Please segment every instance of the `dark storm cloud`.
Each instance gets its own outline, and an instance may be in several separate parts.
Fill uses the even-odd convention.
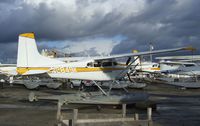
[[[16,63],[17,54],[16,56],[17,52],[16,47],[17,47],[17,43],[0,43],[0,51],[1,49],[0,55],[1,59],[0,57],[0,63]]]
[[[112,27],[116,25],[109,25],[115,22],[111,20],[114,19],[114,15],[104,15],[98,10],[93,10],[92,16],[89,16],[90,20],[86,18],[87,14],[81,13],[81,9],[82,10],[88,6],[92,6],[87,2],[78,2],[77,0],[76,4],[77,9],[71,12],[67,10],[64,5],[59,4],[54,7],[50,7],[44,2],[39,3],[39,5],[35,6],[22,2],[16,3],[16,7],[13,9],[10,8],[7,13],[9,13],[4,15],[3,10],[1,16],[3,20],[0,23],[1,28],[0,30],[1,34],[0,38],[0,42],[11,42],[15,41],[19,33],[28,32],[35,32],[38,38],[50,40],[63,40],[72,38],[76,39],[77,38],[91,36],[95,36],[100,34],[107,35],[103,32],[107,29],[102,29],[103,26],[108,26],[108,31],[112,31]]]
[[[96,0],[90,1],[83,1],[78,0],[73,3],[76,5],[67,5],[67,3],[59,1],[47,0],[47,2],[44,1],[37,4],[31,4],[31,2],[17,2],[12,6],[8,4],[8,9],[7,13],[2,11],[1,17],[5,20],[0,21],[0,25],[1,27],[0,31],[2,34],[0,37],[0,42],[11,42],[15,41],[19,33],[33,31],[31,32],[35,32],[38,38],[50,40],[57,40],[74,39],[87,37],[93,36],[91,37],[98,36],[107,36],[112,37],[118,34],[120,34],[126,25],[124,21],[127,18],[129,18],[128,13],[131,19],[132,10],[130,9],[134,8],[134,1],[120,2],[119,0],[117,5],[115,1]],[[53,1],[49,5],[48,1]],[[127,6],[129,7],[126,11]],[[129,3],[133,5],[128,5]]]
[[[199,5],[200,1],[176,1],[172,0],[166,1],[153,0],[148,3],[143,11],[140,15],[134,17],[130,17],[127,22],[127,25],[132,26],[132,28],[126,28],[124,35],[128,35],[128,39],[123,41],[113,49],[113,53],[125,52],[130,51],[123,47],[129,46],[130,50],[131,47],[136,48],[140,50],[147,50],[149,42],[153,42],[154,46],[158,49],[165,48],[169,48],[188,45],[192,45],[199,48],[199,41],[200,25],[199,20],[200,22],[200,16],[198,13],[200,10]]]
[[[11,4],[16,2],[16,0],[1,0],[0,3],[3,4],[1,3],[7,4]]]
[[[126,39],[121,41],[118,45],[114,47],[112,53],[122,53],[129,52],[133,49],[137,49],[142,51],[148,49],[149,42],[153,43],[156,49],[178,47],[188,45],[193,45],[199,47],[200,21],[199,9],[200,1],[194,0],[142,0],[138,1],[132,0],[127,1],[115,0],[73,0],[69,1],[53,0],[33,0],[35,1],[27,0],[2,0],[0,3],[0,43],[2,43],[2,51],[0,54],[4,53],[8,47],[5,46],[6,43],[10,43],[10,45],[16,45],[18,34],[25,32],[35,32],[38,40],[42,39],[48,41],[59,41],[89,38],[91,38],[91,42],[94,37],[104,37],[111,38],[118,35],[126,37]]]

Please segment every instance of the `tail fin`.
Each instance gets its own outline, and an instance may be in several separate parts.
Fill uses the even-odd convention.
[[[18,46],[17,64],[17,68],[28,68],[32,67],[36,68],[47,67],[52,67],[57,66],[64,63],[64,62],[54,59],[49,58],[41,55],[40,54],[38,51],[34,35],[34,33],[24,33],[19,35]]]

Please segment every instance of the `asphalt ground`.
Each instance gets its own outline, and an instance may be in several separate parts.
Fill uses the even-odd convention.
[[[184,90],[180,88],[167,85],[159,84],[149,84],[144,90],[129,89],[129,92],[142,92],[150,94],[149,100],[156,103],[157,108],[153,113],[153,121],[155,126],[200,126],[200,89],[190,89]],[[12,86],[7,85],[0,89],[0,126],[52,126],[56,124],[56,117],[57,103],[53,101],[38,101],[32,103],[28,101],[28,96],[31,91],[27,89],[21,85],[20,86],[16,85]],[[64,117],[68,119],[71,115],[71,110],[67,108],[79,108],[79,118],[104,118],[121,117],[121,109],[115,109],[111,106],[102,106],[101,111],[97,111],[96,106],[82,105],[74,105],[70,106],[63,106]],[[77,93],[77,89],[66,89],[66,88],[58,90],[49,89],[45,87],[42,87],[38,90],[33,90],[36,94],[41,96],[54,95]],[[141,118],[146,119],[146,110],[133,106],[133,107],[127,109],[127,116],[132,117],[134,113],[139,113]],[[119,123],[115,124],[103,124],[107,126],[116,125],[121,126],[123,123]],[[114,90],[117,92],[121,92],[123,90]],[[133,125],[129,123],[123,124],[124,125]]]

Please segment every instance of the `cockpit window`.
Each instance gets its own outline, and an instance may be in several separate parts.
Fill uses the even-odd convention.
[[[111,66],[112,66],[112,62],[103,62],[102,65],[102,67]]]
[[[159,67],[157,66],[159,65],[155,64],[151,67]]]
[[[101,67],[101,63],[99,62],[95,62],[94,65],[94,67]]]
[[[117,62],[113,62],[113,66],[115,66],[119,64]]]
[[[90,67],[104,67],[115,66],[119,64],[115,61],[111,61],[109,60],[107,61],[99,61],[91,62],[87,63],[87,66]]]
[[[92,62],[88,62],[90,63],[87,63],[88,68],[89,67],[93,67],[93,63]]]

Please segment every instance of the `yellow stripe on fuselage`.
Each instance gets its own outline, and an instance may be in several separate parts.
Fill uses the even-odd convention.
[[[151,68],[151,70],[160,70],[160,68]]]
[[[76,72],[88,72],[101,71],[108,71],[121,70],[125,68],[113,68],[109,67],[111,68],[97,67],[93,67],[95,68],[76,68]]]
[[[144,72],[156,71],[160,71],[160,68],[144,68],[140,70]]]
[[[30,70],[37,70],[35,71],[39,70],[37,71],[42,70],[47,71],[49,73],[63,73],[78,72],[90,72],[101,71],[105,72],[118,70],[122,70],[125,68],[115,68],[109,67],[111,68],[99,67],[91,67],[87,68],[83,67],[72,68],[62,67],[55,68],[45,67],[18,67],[17,69],[17,73],[20,74],[24,74]]]
[[[29,71],[30,70],[46,70],[47,71],[51,69],[48,67],[18,67],[17,70],[18,75],[19,74],[23,74]]]
[[[129,66],[127,65],[122,63],[118,63],[117,65],[122,66]]]

